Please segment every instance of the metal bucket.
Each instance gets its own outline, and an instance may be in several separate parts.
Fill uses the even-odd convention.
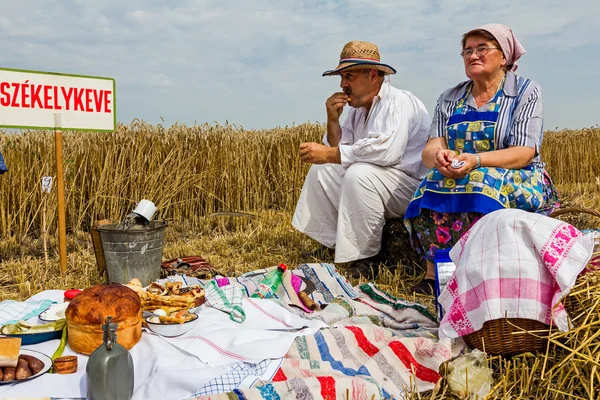
[[[109,282],[115,282],[125,284],[134,278],[138,278],[145,287],[160,277],[165,232],[167,221],[151,221],[149,226],[124,230],[117,228],[119,224],[107,224],[95,228],[100,232],[101,240]]]

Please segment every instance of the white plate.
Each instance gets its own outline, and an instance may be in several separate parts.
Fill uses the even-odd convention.
[[[49,371],[53,364],[51,358],[44,354],[37,351],[25,349],[21,348],[20,353],[22,355],[29,355],[35,357],[41,361],[45,366],[37,374],[33,375],[28,378],[21,380],[4,381],[0,381],[0,385],[11,384],[16,384],[28,381],[36,378],[44,374]]]

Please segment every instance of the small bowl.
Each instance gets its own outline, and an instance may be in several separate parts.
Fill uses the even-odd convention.
[[[197,314],[205,307],[203,307],[205,303],[203,303],[199,305],[188,309],[188,312],[192,314]]]
[[[51,322],[58,321],[58,320],[66,318],[64,315],[64,311],[65,313],[69,303],[68,302],[64,302],[62,303],[57,303],[53,304],[50,306],[45,310],[38,315],[38,318],[42,321],[47,322]],[[61,317],[56,316],[50,317],[49,312],[54,308],[64,308],[63,313]]]
[[[190,331],[193,327],[195,322],[198,318],[198,314],[190,314],[194,317],[189,321],[187,321],[181,324],[167,324],[150,322],[149,320],[153,316],[146,317],[145,320],[150,330],[159,335],[167,337],[175,337],[180,336]]]

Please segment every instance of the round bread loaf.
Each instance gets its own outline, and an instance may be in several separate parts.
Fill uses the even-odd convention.
[[[103,342],[103,333],[102,326],[108,316],[112,316],[112,322],[118,324],[117,335],[117,342],[129,350],[140,340],[142,323],[141,314],[141,301],[137,293],[123,285],[116,283],[111,283],[92,286],[84,290],[71,301],[65,312],[68,330],[68,345],[76,352],[88,355],[97,349]]]

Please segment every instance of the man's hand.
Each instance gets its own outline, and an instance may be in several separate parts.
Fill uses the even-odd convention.
[[[315,164],[336,163],[338,164],[341,163],[340,155],[339,151],[337,147],[330,147],[320,144],[312,142],[300,144],[300,149],[299,153],[300,157],[303,162]]]
[[[329,120],[334,121],[338,121],[343,111],[343,107],[348,104],[348,97],[349,97],[346,93],[342,92],[337,92],[328,98],[326,102],[327,115]]]

